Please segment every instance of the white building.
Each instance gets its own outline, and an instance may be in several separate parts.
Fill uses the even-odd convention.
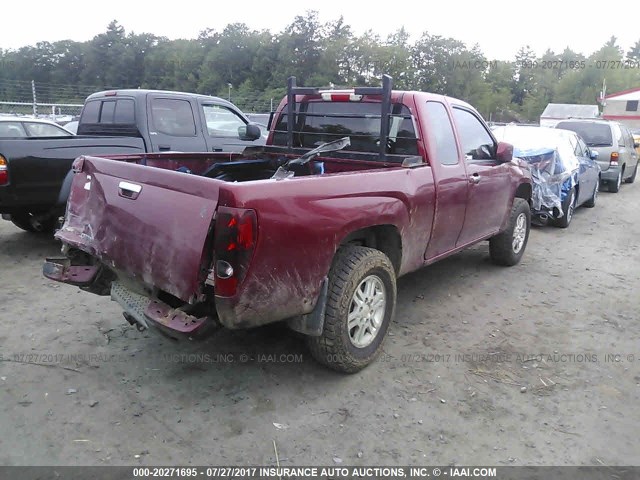
[[[631,129],[640,129],[640,87],[604,96],[603,118],[617,121],[625,125]]]
[[[597,105],[565,104],[561,104],[549,103],[540,117],[540,126],[553,127],[560,121],[573,118],[599,118],[599,110]]]

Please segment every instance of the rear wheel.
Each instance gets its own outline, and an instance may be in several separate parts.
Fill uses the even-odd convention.
[[[28,232],[35,233],[49,233],[53,231],[55,226],[55,217],[51,216],[40,216],[25,212],[15,214],[11,214],[11,220],[14,225]]]
[[[621,169],[616,179],[614,181],[610,181],[608,186],[609,192],[614,193],[615,193],[619,192],[622,182],[623,173]]]
[[[634,169],[633,173],[630,177],[625,180],[626,183],[631,184],[635,181],[638,169],[638,163],[637,163]],[[639,161],[640,163],[640,160]]]
[[[520,260],[525,250],[529,235],[531,220],[531,214],[530,207],[527,201],[521,198],[515,198],[509,219],[507,229],[499,234],[491,238],[489,243],[490,251],[490,256],[493,262],[500,265],[511,266],[517,264]]]
[[[560,228],[567,228],[571,222],[575,209],[577,197],[575,188],[572,188],[567,195],[562,205],[564,214],[561,218],[553,219],[553,225]]]
[[[329,273],[329,285],[324,326],[322,335],[318,337],[308,337],[308,345],[311,353],[316,360],[332,369],[347,373],[357,372],[374,361],[381,350],[386,333],[394,313],[396,300],[396,281],[394,268],[386,255],[375,249],[357,246],[348,246],[339,250]]]
[[[598,179],[595,186],[592,197],[587,201],[583,205],[588,208],[592,208],[595,207],[599,190],[600,184],[600,180]]]

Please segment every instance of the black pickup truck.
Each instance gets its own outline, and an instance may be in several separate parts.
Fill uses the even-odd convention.
[[[64,211],[70,185],[72,160],[81,155],[94,155],[98,156],[170,151],[179,152],[242,152],[246,147],[264,145],[266,138],[258,128],[245,128],[251,122],[235,105],[220,98],[187,93],[149,90],[115,90],[100,92],[90,95],[85,102],[79,122],[78,136],[0,139],[0,215],[26,231],[50,231]]]

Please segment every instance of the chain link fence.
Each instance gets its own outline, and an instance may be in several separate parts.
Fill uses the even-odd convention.
[[[58,85],[37,83],[33,81],[22,81],[0,80],[0,116],[25,116],[48,119],[61,123],[77,120],[86,97],[97,91],[113,89],[113,87],[80,85]],[[259,123],[266,123],[269,114],[278,104],[281,98],[269,98],[264,92],[254,91],[236,92],[230,88],[218,97],[228,99],[244,112],[252,117],[255,113],[259,115]]]
[[[38,118],[48,119],[58,123],[63,123],[71,121],[77,118],[80,114],[83,104],[67,104],[16,102],[10,102],[0,101],[0,115],[5,116],[26,116]]]
[[[231,95],[228,99],[241,110],[246,113],[267,114],[277,107],[277,106],[281,98],[275,99],[265,99],[260,92],[252,92],[248,93],[244,93],[240,95]]]

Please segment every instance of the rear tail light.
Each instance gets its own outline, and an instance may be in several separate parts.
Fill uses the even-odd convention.
[[[0,186],[8,184],[8,165],[6,160],[1,154],[0,156]]]
[[[325,92],[321,92],[321,97],[323,101],[339,102],[362,101],[362,95],[347,92],[337,93]]]
[[[610,156],[610,166],[618,166],[619,154],[618,152],[612,152]]]
[[[257,239],[257,218],[254,210],[226,207],[219,207],[216,217],[214,240],[215,256],[216,261],[214,265],[215,277],[215,294],[226,297],[235,296],[238,287],[244,279],[249,268],[250,262],[254,252]]]

